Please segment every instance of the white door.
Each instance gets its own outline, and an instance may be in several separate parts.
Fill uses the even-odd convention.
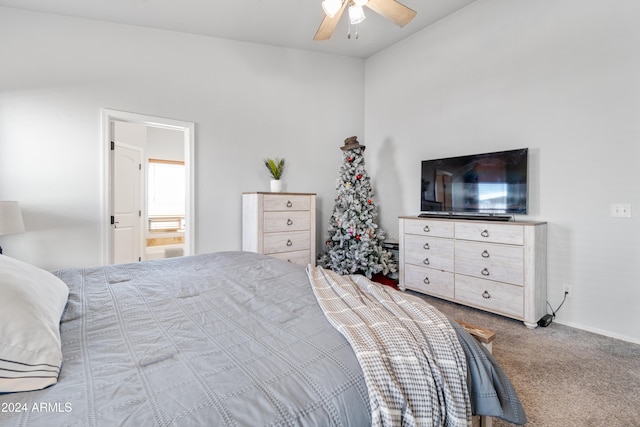
[[[112,192],[113,201],[112,226],[111,233],[113,253],[111,259],[114,264],[133,262],[141,261],[143,241],[142,226],[142,196],[141,192],[143,175],[142,170],[142,162],[143,154],[141,148],[115,142],[112,151],[113,155]]]

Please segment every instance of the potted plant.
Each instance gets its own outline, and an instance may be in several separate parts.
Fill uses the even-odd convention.
[[[272,178],[270,182],[271,188],[271,192],[282,192],[282,183],[281,179],[284,169],[285,164],[285,160],[276,158],[277,159],[265,159],[264,163],[268,170]]]

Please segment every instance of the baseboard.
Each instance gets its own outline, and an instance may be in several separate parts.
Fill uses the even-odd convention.
[[[554,323],[556,323],[571,327],[604,336],[636,344],[640,344],[640,339],[619,334],[612,333],[612,332],[599,329],[583,325],[578,323],[561,321],[554,319]]]

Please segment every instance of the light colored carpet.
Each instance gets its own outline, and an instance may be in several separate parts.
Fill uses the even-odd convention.
[[[527,426],[552,427],[621,427],[640,426],[640,345],[607,337],[555,323],[545,328],[527,329],[521,322],[407,291],[423,298],[450,317],[491,329],[498,334],[493,344],[493,354],[509,377],[522,402],[529,421]],[[493,426],[500,427],[513,425],[494,418]]]

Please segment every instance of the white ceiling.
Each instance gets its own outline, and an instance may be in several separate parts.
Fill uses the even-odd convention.
[[[343,16],[331,39],[324,41],[312,41],[313,37],[324,15],[321,6],[321,0],[101,0],[0,0],[0,6],[148,27],[285,47],[364,58],[372,55],[477,0],[400,0],[403,4],[418,12],[414,20],[402,29],[365,7],[366,20],[357,26],[359,39],[347,37],[347,15]]]

